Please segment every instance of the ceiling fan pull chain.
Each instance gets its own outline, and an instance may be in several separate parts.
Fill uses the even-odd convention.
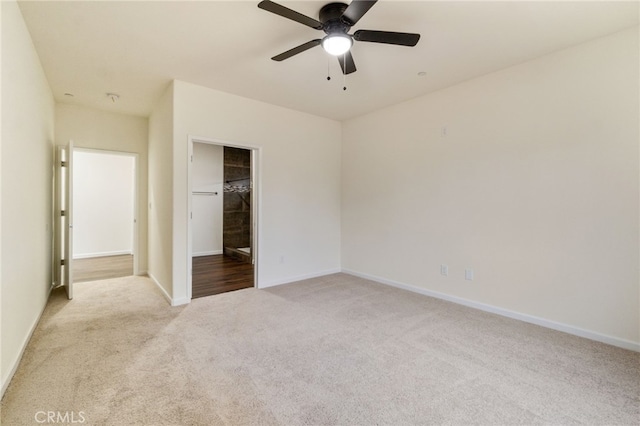
[[[345,91],[347,90],[346,83],[346,74],[347,73],[343,72],[343,91]],[[345,69],[346,67],[346,51],[343,55],[343,62],[345,65]]]
[[[327,62],[327,81],[331,80],[330,71],[330,57],[327,57],[328,61]]]

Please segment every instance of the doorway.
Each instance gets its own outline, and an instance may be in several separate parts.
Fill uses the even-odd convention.
[[[234,146],[218,141],[199,140],[191,140],[190,147],[191,157],[189,175],[190,202],[189,241],[189,257],[191,270],[190,281],[190,298],[198,298],[255,286],[256,278],[256,197],[254,185],[256,176],[256,150],[248,147]]]
[[[72,203],[74,232],[73,233],[72,258],[73,282],[86,282],[135,275],[137,271],[136,175],[137,163],[137,154],[76,148],[73,151],[73,199]]]

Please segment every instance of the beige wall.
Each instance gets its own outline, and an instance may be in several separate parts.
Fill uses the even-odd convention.
[[[640,341],[639,248],[639,49],[637,27],[556,53],[345,122],[343,127],[342,266],[348,271],[449,296],[547,321],[546,325],[566,325],[574,332],[586,331],[593,337],[636,349]],[[464,268],[474,268],[475,280],[464,279]],[[440,264],[449,266],[449,277],[440,276]]]
[[[173,225],[174,268],[173,273],[173,297],[181,303],[186,303],[188,262],[187,255],[187,176],[189,135],[260,147],[260,186],[258,252],[258,278],[261,288],[306,277],[338,271],[340,267],[340,154],[341,126],[338,122],[182,82],[175,81],[173,176]]]
[[[51,283],[52,211],[54,102],[52,94],[21,14],[16,3],[12,1],[2,1],[1,5],[2,25],[2,78],[1,169],[1,219],[0,232],[2,236],[1,253],[1,331],[0,335],[1,359],[0,374],[3,394],[16,368],[20,357],[46,303]]]
[[[55,136],[56,144],[63,145],[72,139],[75,147],[132,153],[138,154],[138,168],[137,172],[138,188],[138,250],[139,254],[138,263],[138,274],[144,274],[147,270],[147,202],[148,172],[147,168],[148,160],[147,148],[148,142],[148,118],[109,112],[85,107],[57,103],[55,113]]]
[[[173,199],[172,194],[173,180],[173,85],[170,85],[158,102],[149,119],[149,138],[148,142],[149,164],[149,187],[147,204],[148,214],[148,244],[149,250],[148,273],[160,286],[168,299],[172,299],[173,239],[172,241]]]

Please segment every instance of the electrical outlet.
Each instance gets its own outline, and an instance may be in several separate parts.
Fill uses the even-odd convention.
[[[448,266],[444,264],[441,264],[440,267],[440,274],[444,276],[448,276]]]
[[[468,269],[465,269],[465,279],[468,280],[472,281],[474,278],[474,270],[470,268],[466,268]]]

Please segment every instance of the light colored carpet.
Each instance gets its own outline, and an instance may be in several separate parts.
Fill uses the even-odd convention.
[[[55,291],[2,403],[2,425],[34,424],[37,411],[82,412],[87,425],[330,425],[491,424],[638,424],[640,420],[640,354],[348,276],[338,274],[265,290],[248,289],[195,300],[188,306],[170,308],[148,278],[132,277],[77,285],[75,300],[68,302],[62,292]]]

